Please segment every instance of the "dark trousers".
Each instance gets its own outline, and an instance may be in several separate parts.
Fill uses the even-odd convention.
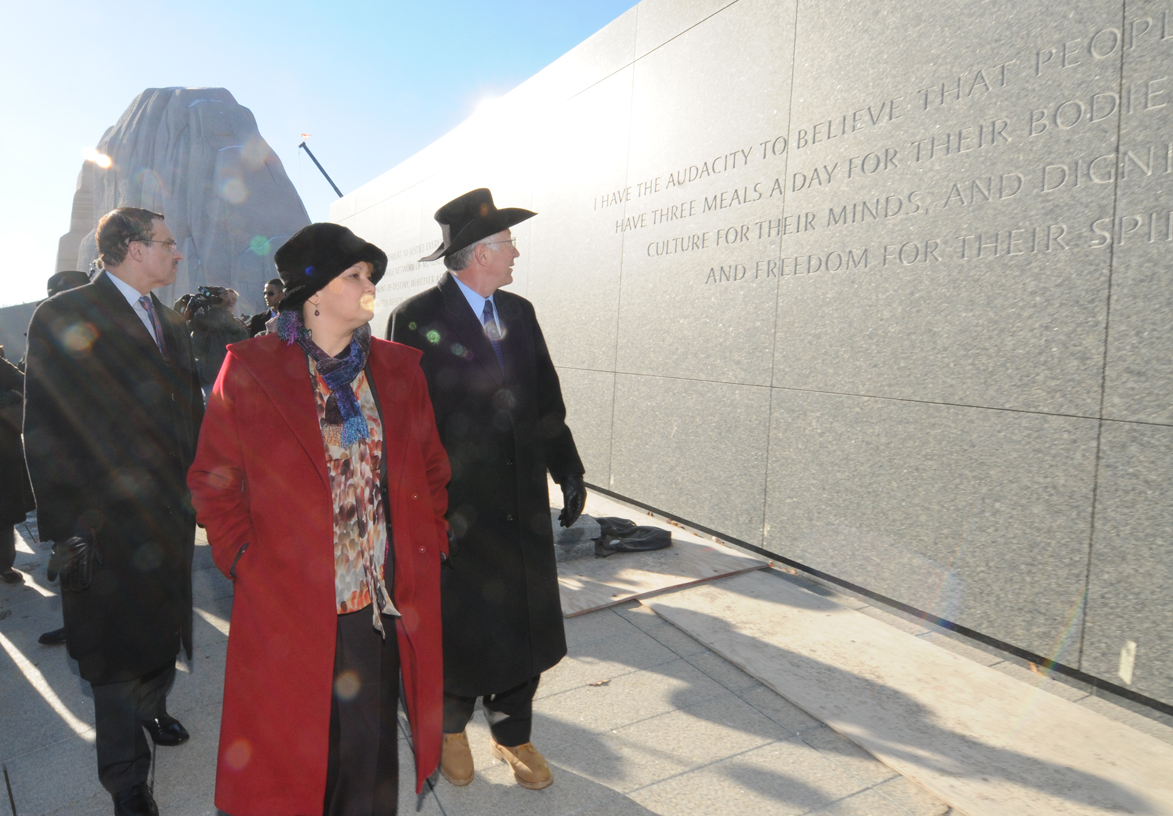
[[[95,711],[95,738],[99,780],[105,789],[113,793],[148,780],[151,760],[151,750],[141,722],[166,715],[166,695],[175,677],[174,661],[134,680],[92,686]]]
[[[10,525],[0,525],[0,572],[7,571],[13,567],[15,560],[15,533],[14,526]]]
[[[514,747],[530,741],[532,721],[532,704],[540,679],[540,675],[520,685],[500,693],[482,696],[482,703],[493,738],[498,744],[508,747]],[[460,696],[444,692],[443,730],[447,735],[463,732],[473,714],[477,698]]]
[[[395,619],[384,616],[385,640],[373,627],[370,607],[359,611],[338,616],[324,815],[329,816],[396,816],[398,794],[398,738],[399,658]]]

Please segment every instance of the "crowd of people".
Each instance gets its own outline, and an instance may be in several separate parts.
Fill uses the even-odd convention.
[[[510,230],[536,213],[497,206],[483,187],[456,198],[436,211],[442,242],[424,261],[443,260],[448,271],[438,283],[396,307],[382,340],[371,334],[375,288],[387,269],[387,254],[341,225],[314,223],[292,236],[274,255],[279,277],[265,284],[266,311],[242,321],[233,316],[236,292],[209,286],[167,308],[152,292],[174,282],[181,256],[163,214],[125,206],[102,216],[96,234],[101,266],[96,277],[66,272],[32,316],[24,372],[0,359],[0,579],[13,582],[13,528],[35,504],[40,537],[54,542],[49,569],[60,581],[66,648],[93,689],[98,779],[112,797],[115,816],[151,816],[159,811],[150,785],[151,745],[174,746],[195,738],[167,709],[180,651],[192,660],[192,566],[196,523],[205,528],[215,564],[235,584],[218,749],[215,805],[228,815],[388,816],[397,810],[399,766],[397,712],[401,702],[409,720],[417,793],[436,769],[453,785],[468,785],[476,773],[465,730],[479,698],[490,726],[492,755],[510,765],[518,785],[537,790],[552,784],[552,772],[531,740],[533,700],[542,674],[566,655],[546,483],[547,473],[562,487],[562,525],[572,526],[585,505],[584,469],[567,422],[559,383],[531,303],[506,291],[519,250]]]

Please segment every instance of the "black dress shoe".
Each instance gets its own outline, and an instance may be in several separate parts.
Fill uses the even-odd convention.
[[[168,747],[180,745],[188,740],[190,736],[188,732],[180,722],[168,714],[161,717],[143,722],[143,726],[147,729],[156,745]]]
[[[63,645],[66,641],[65,628],[59,628],[59,629],[48,631],[39,636],[38,642],[43,645]]]
[[[112,794],[115,816],[158,816],[159,811],[149,786],[145,783],[140,783]]]
[[[5,570],[0,571],[0,579],[9,584],[18,584],[24,582],[24,576],[17,570],[9,568]]]

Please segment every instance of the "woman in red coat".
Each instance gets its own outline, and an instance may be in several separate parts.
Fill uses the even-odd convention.
[[[217,769],[216,806],[232,816],[382,816],[395,813],[398,787],[396,712],[401,674],[415,755],[417,791],[439,762],[443,686],[438,574],[446,554],[448,459],[439,441],[418,351],[369,336],[375,285],[386,269],[386,254],[339,225],[314,223],[295,234],[274,256],[287,291],[276,333],[230,346],[207,408],[189,481],[200,524],[206,527],[216,565],[235,582]]]

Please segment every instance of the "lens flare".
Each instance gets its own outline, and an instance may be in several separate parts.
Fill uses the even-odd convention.
[[[251,758],[252,750],[251,744],[248,740],[241,738],[233,742],[224,752],[223,758],[224,762],[230,769],[239,771],[248,765]]]
[[[219,192],[219,196],[230,204],[241,204],[245,202],[249,195],[249,190],[242,179],[233,177],[226,180],[220,187]]]
[[[346,701],[352,700],[360,691],[362,683],[354,672],[347,671],[337,677],[334,684],[335,695],[341,700]]]
[[[256,133],[246,142],[241,151],[241,163],[250,170],[260,170],[270,158],[271,151],[267,143]]]
[[[107,155],[100,152],[96,149],[91,147],[83,149],[83,156],[85,160],[91,162],[104,169],[111,167],[113,163],[111,158]]]
[[[89,323],[83,322],[74,325],[65,331],[61,338],[62,346],[77,357],[88,354],[98,334],[97,330]]]
[[[266,237],[262,235],[256,235],[249,241],[249,250],[255,254],[262,257],[268,255],[272,249],[272,239]]]

